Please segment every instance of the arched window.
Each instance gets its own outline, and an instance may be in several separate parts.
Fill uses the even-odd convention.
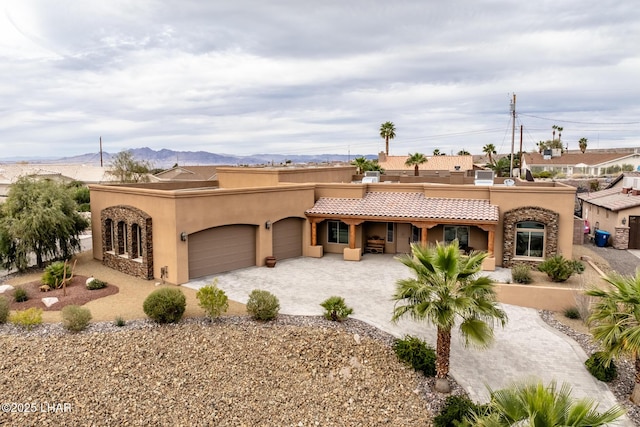
[[[117,232],[118,230],[118,255],[126,255],[128,251],[128,239],[127,226],[125,222],[122,221],[118,223]]]
[[[136,259],[142,257],[142,232],[140,226],[137,224],[132,224],[132,235],[131,239],[132,251],[131,258]]]
[[[115,239],[114,232],[114,228],[113,221],[110,219],[106,219],[105,224],[105,241],[106,251],[114,251],[114,245],[113,243]]]
[[[543,223],[532,221],[524,221],[516,223],[516,246],[515,257],[522,257],[543,258],[545,251],[545,226]]]

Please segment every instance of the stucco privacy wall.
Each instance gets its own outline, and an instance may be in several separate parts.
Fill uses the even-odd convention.
[[[160,268],[167,267],[167,282],[178,284],[187,282],[189,278],[188,263],[188,242],[180,239],[180,233],[190,234],[213,227],[232,224],[244,224],[255,225],[257,229],[256,242],[256,265],[264,265],[264,258],[272,253],[272,231],[266,229],[265,224],[268,220],[272,223],[284,218],[293,217],[305,218],[304,211],[312,207],[314,203],[314,186],[309,184],[293,184],[276,187],[231,189],[195,189],[168,191],[153,190],[122,185],[116,186],[95,185],[90,187],[92,196],[92,230],[101,230],[100,212],[112,206],[127,205],[134,206],[148,214],[152,219],[153,277],[160,278]],[[95,258],[103,260],[103,233],[93,232],[93,252]],[[304,224],[302,248],[304,252],[310,243],[310,230],[306,220]]]
[[[286,167],[245,168],[229,167],[221,167],[217,168],[217,175],[219,184],[223,188],[237,188],[274,186],[280,183],[320,183],[324,182],[333,183],[350,183],[356,170],[355,166],[337,166],[333,167],[312,167],[308,168]]]

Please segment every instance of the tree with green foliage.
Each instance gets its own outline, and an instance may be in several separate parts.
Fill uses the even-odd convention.
[[[148,175],[153,168],[150,162],[142,160],[135,160],[132,151],[128,150],[124,150],[115,155],[111,160],[109,174],[115,176],[118,181],[122,183],[131,183],[148,182],[149,178]]]
[[[5,203],[0,206],[0,261],[4,269],[16,268],[21,272],[28,267],[30,254],[35,254],[37,266],[43,268],[45,259],[68,258],[80,249],[80,233],[89,226],[89,222],[77,212],[77,205],[70,190],[65,186],[49,180],[37,180],[27,177],[22,177],[11,186]]]
[[[501,177],[510,176],[511,158],[511,154],[508,154],[495,162],[486,166],[490,169],[494,171],[497,177]],[[513,168],[520,168],[520,161],[519,163],[520,156],[518,152],[514,155]]]
[[[356,157],[352,162],[351,160],[351,165],[356,166],[357,170],[357,174],[362,174],[366,171],[368,170],[370,161],[366,158],[362,156],[360,157]]]
[[[488,156],[489,162],[487,163],[492,164],[493,162],[493,155],[497,154],[496,148],[494,144],[487,144],[483,147],[482,151]]]
[[[386,155],[389,155],[389,139],[394,139],[396,135],[395,132],[396,131],[394,123],[390,121],[387,121],[380,126],[380,135],[385,141],[385,151]]]
[[[583,137],[579,141],[579,147],[582,153],[585,153],[588,143],[588,139]]]
[[[445,155],[445,153],[443,153],[439,150],[441,149],[435,148],[433,151],[433,156]]]
[[[640,271],[637,271],[635,276],[623,275],[614,272],[607,275],[604,280],[611,286],[604,289],[594,287],[585,293],[598,299],[593,305],[591,314],[588,320],[594,339],[600,342],[604,356],[606,356],[605,364],[624,355],[630,355],[635,362],[635,370],[634,387],[629,400],[640,406]]]
[[[459,156],[471,155],[471,153],[465,149],[461,149],[463,150],[458,151],[457,154]]]
[[[477,427],[498,427],[521,426],[554,427],[576,426],[589,427],[605,426],[620,418],[625,412],[623,408],[617,405],[602,413],[597,411],[598,402],[590,398],[574,399],[571,395],[571,386],[564,383],[559,389],[554,381],[547,386],[540,382],[530,382],[514,383],[504,389],[492,391],[488,408],[480,408],[479,412],[471,416],[466,425]]]
[[[428,159],[425,155],[421,153],[417,153],[413,154],[409,153],[409,155],[405,162],[405,166],[414,166],[414,174],[415,176],[419,176],[419,165],[426,163],[427,163]]]
[[[467,346],[472,345],[481,348],[487,347],[492,341],[495,320],[504,327],[507,321],[507,314],[498,306],[492,280],[486,276],[479,276],[483,261],[489,255],[485,252],[473,252],[469,255],[462,255],[457,240],[449,244],[438,243],[434,246],[411,244],[411,254],[397,258],[412,271],[415,277],[398,280],[393,298],[396,302],[392,320],[397,321],[406,315],[417,320],[423,320],[437,327],[436,364],[436,391],[445,393],[451,391],[448,379],[451,345],[451,333],[458,320],[460,320],[459,330]]]

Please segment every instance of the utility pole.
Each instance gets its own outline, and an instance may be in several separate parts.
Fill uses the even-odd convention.
[[[100,166],[103,167],[103,156],[102,143],[102,139],[100,135]]]
[[[522,155],[523,135],[523,125],[521,125],[520,128],[520,141],[519,158],[519,162],[518,166],[519,170],[519,177],[523,176],[522,175]]]
[[[512,124],[512,135],[511,146],[510,169],[510,177],[513,177],[513,163],[514,155],[515,133],[515,129],[516,107],[516,95],[514,92],[513,97],[511,104]]]

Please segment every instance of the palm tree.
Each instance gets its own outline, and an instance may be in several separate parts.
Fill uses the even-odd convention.
[[[489,161],[490,164],[493,163],[492,155],[497,154],[496,148],[494,144],[486,144],[483,148],[483,153],[487,154]]]
[[[387,121],[381,125],[380,130],[380,136],[384,139],[386,144],[385,151],[386,155],[389,155],[389,139],[394,139],[396,135],[395,134],[395,127],[392,121]]]
[[[491,391],[491,399],[489,405],[489,415],[481,414],[474,414],[470,421],[474,427],[530,426],[543,427],[577,426],[588,427],[604,426],[613,422],[625,413],[624,409],[617,405],[602,413],[597,412],[597,402],[590,398],[578,399],[571,398],[571,386],[565,383],[558,389],[556,384],[553,380],[548,386],[538,382],[515,383],[502,390]]]
[[[542,153],[547,147],[547,143],[544,141],[540,141],[535,145],[537,145],[539,153],[542,154]]]
[[[425,155],[421,153],[417,153],[413,154],[409,153],[409,156],[405,162],[406,167],[407,166],[414,166],[414,174],[415,176],[419,176],[419,165],[426,163],[428,160],[425,156]]]
[[[441,153],[439,149],[437,148],[433,150],[433,156],[437,156],[442,154]]]
[[[465,149],[463,149],[461,150],[456,154],[459,156],[468,155],[472,154]]]
[[[357,173],[360,174],[364,173],[366,171],[371,169],[368,169],[368,168],[370,161],[364,157],[356,157],[351,163],[351,165],[353,165],[357,167]]]
[[[555,141],[555,137],[556,131],[558,128],[558,126],[556,125],[552,125],[552,141]]]
[[[586,291],[587,295],[600,298],[593,307],[591,315],[588,320],[593,336],[601,345],[608,358],[608,362],[624,354],[630,354],[635,359],[635,383],[630,399],[636,405],[640,404],[640,270],[634,276],[628,276],[612,273],[605,277],[605,281],[611,286],[606,290],[595,288]]]
[[[588,142],[587,138],[584,138],[584,137],[579,140],[579,147],[582,153],[585,153],[587,146]]]
[[[401,262],[412,270],[416,277],[398,280],[394,297],[396,303],[392,320],[397,321],[406,314],[417,320],[424,320],[437,327],[436,364],[436,391],[447,393],[451,390],[448,380],[451,340],[451,332],[459,318],[461,320],[459,328],[467,346],[472,344],[480,348],[488,347],[493,338],[493,328],[495,319],[504,327],[508,316],[497,304],[492,280],[485,276],[478,276],[483,260],[489,255],[485,252],[472,252],[469,256],[460,254],[458,240],[448,244],[437,243],[436,246],[411,245],[411,255],[405,255],[398,258]]]
[[[563,130],[563,127],[557,126],[556,128],[558,132],[558,141],[561,141],[561,134]]]

